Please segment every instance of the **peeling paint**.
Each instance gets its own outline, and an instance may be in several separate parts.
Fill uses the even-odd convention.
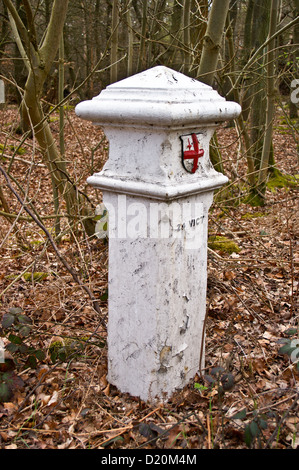
[[[242,108],[236,103],[228,102],[209,86],[166,67],[158,66],[108,86],[94,99],[79,104],[76,108],[77,115],[94,122],[102,127],[109,141],[109,158],[102,171],[88,178],[88,183],[102,191],[103,201],[109,213],[109,286],[108,329],[108,381],[119,389],[143,400],[167,400],[174,391],[185,386],[198,370],[203,325],[205,316],[208,212],[213,199],[213,192],[228,181],[226,177],[214,170],[209,158],[209,142],[215,130],[215,122],[229,120],[238,115]],[[181,135],[191,133],[200,134],[203,153],[194,172],[189,174],[182,164]],[[165,205],[156,215],[156,226],[150,216],[153,203]]]

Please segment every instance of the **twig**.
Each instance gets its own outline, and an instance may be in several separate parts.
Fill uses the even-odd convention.
[[[277,432],[278,430],[281,426],[283,422],[287,417],[292,410],[297,406],[298,406],[299,392],[298,392],[295,397],[294,401],[287,411],[285,412],[276,426],[276,427],[272,434],[266,443],[265,448],[267,448],[270,446],[277,435]]]
[[[30,265],[26,267],[24,271],[23,271],[18,275],[13,280],[1,293],[0,291],[0,298],[12,287],[14,283],[18,281],[34,264],[35,263],[35,259]]]
[[[210,417],[208,413],[207,418],[207,422],[208,438],[208,448],[211,449],[211,437],[210,422]]]
[[[18,214],[1,211],[0,210],[0,215],[5,217],[12,218],[17,218],[18,220],[27,221],[32,221],[32,217],[21,216]],[[45,220],[54,219],[57,217],[62,218],[77,218],[77,216],[74,216],[66,214],[57,214],[53,215],[41,216],[41,220]]]
[[[34,167],[38,167],[47,168],[45,164],[41,163],[38,163],[26,160],[19,157],[14,156],[10,156],[2,154],[1,153],[1,158],[4,158],[10,160],[15,160],[28,165],[32,165],[32,163]]]
[[[62,255],[59,250],[55,242],[50,233],[44,225],[34,214],[26,205],[19,195],[12,186],[10,182],[10,179],[6,172],[2,166],[0,166],[0,170],[4,177],[6,181],[7,185],[11,191],[15,196],[24,209],[41,229],[43,230],[52,246],[56,255],[59,260],[69,272],[73,278],[76,283],[85,291],[91,300],[95,310],[98,314],[102,315],[101,309],[98,303],[89,287],[82,283],[76,272]]]

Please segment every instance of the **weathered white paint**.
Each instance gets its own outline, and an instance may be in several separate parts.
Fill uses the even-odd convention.
[[[5,102],[5,88],[4,81],[2,80],[0,80],[0,104],[6,103]]]
[[[76,108],[77,115],[102,126],[109,141],[109,158],[102,171],[88,178],[90,184],[102,190],[104,203],[109,213],[109,309],[108,332],[108,380],[122,391],[146,400],[167,400],[176,389],[181,389],[198,372],[204,319],[206,308],[207,255],[207,233],[208,211],[212,202],[214,190],[227,182],[227,178],[214,170],[209,158],[209,142],[218,123],[236,117],[242,108],[236,103],[228,102],[210,87],[163,66],[158,66],[109,86],[94,99],[80,103]],[[196,173],[189,173],[182,165],[182,137],[194,133],[198,136],[200,147],[204,149],[204,156],[199,158]]]

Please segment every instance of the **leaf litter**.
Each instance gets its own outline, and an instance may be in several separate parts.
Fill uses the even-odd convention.
[[[10,392],[0,402],[0,447],[4,449],[34,448],[49,449],[105,448],[148,449],[284,448],[298,448],[298,369],[290,354],[278,352],[288,341],[298,338],[298,187],[277,188],[275,192],[267,189],[267,201],[264,207],[254,208],[245,203],[237,204],[243,196],[242,179],[246,178],[246,166],[238,151],[234,129],[222,127],[218,132],[226,172],[233,183],[230,203],[224,202],[217,193],[209,217],[209,232],[211,236],[222,236],[234,241],[241,251],[228,253],[221,249],[208,248],[208,273],[205,366],[183,390],[175,392],[167,404],[151,405],[121,392],[107,382],[107,294],[108,246],[104,240],[87,239],[83,232],[71,233],[65,217],[60,220],[65,231],[59,243],[60,250],[89,286],[100,303],[101,315],[95,312],[88,297],[73,280],[69,273],[57,260],[43,233],[26,217],[15,223],[13,232],[11,220],[4,218],[0,229],[2,262],[0,266],[1,290],[1,317],[5,319],[2,340],[8,345],[7,329],[15,327],[8,309],[20,309],[19,313],[30,320],[30,332],[15,349],[5,363],[12,369],[0,372]],[[93,172],[100,171],[107,158],[108,145],[99,129],[81,121],[70,110],[65,132],[67,158],[71,176],[81,190],[87,194],[94,207],[101,202],[101,193],[87,186],[86,179]],[[50,178],[32,141],[28,140],[22,145],[26,150],[21,159],[14,160],[10,172],[27,191],[41,218],[53,214]],[[295,145],[291,135],[274,135],[276,165],[282,171],[295,176],[298,162]],[[19,140],[7,124],[17,120],[14,106],[0,111],[1,136],[8,143],[3,162],[6,168],[13,157],[13,149]],[[26,343],[35,351],[44,351],[44,357],[36,360],[35,367],[28,367],[27,358],[32,352],[15,350]],[[19,214],[20,207],[3,183],[3,190],[12,213]],[[51,122],[51,128],[58,139],[57,122]],[[53,227],[53,220],[44,218],[49,228]],[[19,274],[24,272],[32,273],[27,280]],[[58,353],[55,357],[50,353],[56,345]],[[42,279],[33,273],[48,273]],[[234,162],[230,155],[239,156]],[[100,138],[103,144],[96,148]],[[287,334],[293,328],[293,337]]]

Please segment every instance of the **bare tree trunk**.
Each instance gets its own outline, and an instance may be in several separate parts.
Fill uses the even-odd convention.
[[[84,5],[84,2],[81,2],[82,14],[84,19],[83,24],[84,46],[84,54],[86,58],[85,61],[85,73],[86,77],[90,77],[90,72],[92,68],[92,62],[91,58],[92,46],[93,34],[91,34],[90,21],[91,10],[88,3]],[[88,78],[87,83],[87,95],[89,98],[92,97],[92,82],[90,78]]]
[[[207,26],[207,20],[209,12],[209,0],[192,0],[191,5],[191,9],[193,13],[193,18],[191,22],[190,29],[190,39],[192,47],[193,60],[192,67],[192,76],[197,73],[198,67],[199,62],[202,49],[203,39],[205,35]]]
[[[212,85],[217,67],[220,47],[225,27],[226,19],[229,7],[230,0],[214,0],[212,6],[208,20],[208,24],[205,37],[204,36],[203,48],[198,73],[198,78],[203,82],[209,85]],[[216,170],[223,172],[222,158],[217,146],[217,136],[215,135],[211,141],[210,150],[210,154],[211,160]]]
[[[230,0],[214,0],[213,2],[208,20],[208,24],[206,34],[204,38],[202,54],[198,72],[198,78],[203,82],[209,85],[212,85],[217,67],[219,53],[227,15],[229,7]]]
[[[146,62],[145,57],[146,53],[145,49],[145,45],[147,24],[147,8],[148,0],[143,0],[142,20],[141,33],[140,43],[138,59],[137,64],[137,72],[142,71],[143,68]]]
[[[118,73],[118,66],[117,62],[118,52],[118,26],[119,18],[118,9],[119,5],[118,4],[118,0],[113,0],[112,9],[112,22],[111,29],[112,27],[111,38],[111,53],[110,55],[111,59],[110,78],[110,82],[113,83],[117,81]]]
[[[157,64],[157,60],[161,54],[161,49],[159,44],[159,40],[161,36],[161,24],[163,21],[163,16],[165,13],[165,8],[166,0],[155,0],[154,5],[154,9],[152,17],[152,21],[149,22],[149,29],[148,34],[149,38],[148,47],[148,59],[147,63],[149,67]]]
[[[293,76],[295,79],[299,78],[299,72],[298,61],[297,56],[298,58],[299,32],[299,23],[298,23],[294,25],[293,32],[293,36],[294,50],[292,54],[293,69]],[[296,119],[298,116],[298,109],[296,103],[294,103],[290,98],[289,111],[289,115],[290,119]],[[299,0],[293,0],[294,10],[296,16],[298,17],[299,15]]]
[[[267,177],[270,151],[272,140],[275,99],[275,92],[274,87],[275,83],[275,79],[274,75],[275,71],[275,40],[273,39],[268,43],[266,56],[267,66],[267,100],[266,117],[265,132],[262,151],[258,181],[258,188],[263,195],[265,191],[265,184]],[[277,25],[277,19],[280,0],[271,0],[271,11],[269,31],[268,37],[271,37],[275,33]]]
[[[126,6],[127,7],[126,16],[126,21],[128,29],[128,37],[127,58],[127,76],[131,76],[133,73],[133,55],[134,51],[133,44],[134,35],[132,27],[131,7],[131,3],[130,0],[129,0]]]
[[[263,59],[263,51],[261,51],[256,61],[256,65],[253,71],[251,80],[250,93],[252,97],[250,122],[251,128],[251,145],[252,145],[256,171],[259,170],[263,144],[263,136],[265,129],[265,114],[266,100],[265,77],[265,62]],[[256,0],[254,7],[252,30],[252,46],[253,50],[257,50],[266,40],[269,26],[270,0]]]
[[[243,113],[241,112],[237,119],[241,134],[244,142],[248,168],[248,180],[250,185],[254,186],[255,182],[254,163],[252,155],[252,151],[251,146],[250,137],[244,121]],[[240,97],[239,90],[235,85],[235,59],[235,54],[233,36],[233,31],[230,25],[227,31],[228,50],[229,54],[230,71],[233,92],[235,101],[240,103]]]
[[[64,96],[64,38],[62,32],[59,47],[59,84],[58,97],[60,104],[63,100]],[[59,136],[60,152],[63,157],[65,152],[64,131],[64,107],[62,103],[59,108],[59,119],[60,117],[59,124],[60,122],[59,131]]]
[[[169,66],[177,70],[180,70],[183,61],[182,56],[182,52],[180,46],[181,39],[182,33],[182,27],[183,6],[179,0],[174,0],[173,2],[171,15],[170,15],[169,38],[169,46],[167,51],[165,54],[166,60]]]
[[[47,121],[44,116],[40,100],[43,90],[44,83],[50,72],[51,67],[57,54],[68,6],[68,0],[54,0],[52,8],[50,20],[41,46],[37,45],[31,8],[29,1],[23,2],[26,6],[26,12],[28,24],[26,27],[17,12],[11,0],[4,0],[5,3],[15,23],[23,48],[21,54],[27,54],[23,58],[29,69],[22,105],[22,110],[23,120],[28,129],[32,129],[40,147],[46,164],[52,177],[52,186],[58,189],[66,203],[68,215],[77,216],[86,211],[85,202],[75,186],[71,181],[68,175],[65,161],[60,154]],[[86,232],[90,235],[92,234],[92,225],[88,219],[85,225]]]
[[[184,68],[183,66],[184,73],[188,74],[191,64],[191,55],[190,46],[191,48],[190,39],[190,8],[191,4],[190,0],[185,0],[183,10],[183,31],[184,53]]]

